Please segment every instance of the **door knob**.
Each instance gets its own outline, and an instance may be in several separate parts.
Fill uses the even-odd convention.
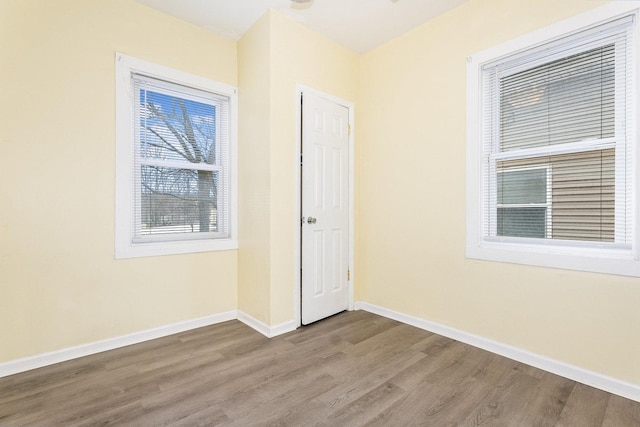
[[[307,223],[310,224],[315,224],[316,222],[316,218],[310,217],[307,218]]]

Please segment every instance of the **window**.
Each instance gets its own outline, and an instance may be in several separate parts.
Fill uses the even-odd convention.
[[[547,231],[551,229],[550,216],[550,194],[547,187],[547,168],[540,167],[532,169],[514,169],[500,168],[497,172],[497,199],[496,220],[497,224],[496,235],[501,236],[544,238],[548,235]]]
[[[117,84],[117,110],[116,257],[122,258],[228,249],[235,249],[235,177],[233,160],[235,155],[236,90],[228,86],[119,54],[116,58]]]
[[[636,24],[638,12],[629,5],[613,4],[596,10],[473,56],[468,63],[468,113],[467,256],[474,258],[631,275],[640,275],[635,215],[636,137]]]

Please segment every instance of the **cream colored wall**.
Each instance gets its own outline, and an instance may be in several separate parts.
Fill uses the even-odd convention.
[[[296,236],[299,231],[298,183],[296,182],[299,148],[296,144],[298,131],[296,117],[296,84],[302,84],[348,101],[355,102],[357,96],[358,56],[349,50],[287,18],[279,12],[271,10],[272,64],[272,118],[271,183],[272,187],[271,246],[271,304],[272,308],[271,325],[277,325],[295,317],[293,289],[296,285],[295,264]]]
[[[297,199],[298,188],[296,183],[297,157],[296,84],[300,83],[353,102],[356,97],[358,56],[348,50],[287,18],[275,10],[270,10],[239,41],[240,127],[240,169],[241,231],[239,258],[239,293],[240,309],[272,327],[295,319],[294,289],[297,285],[295,271],[296,234],[299,229]]]
[[[237,308],[237,252],[232,251],[114,261],[114,195],[115,167],[114,56],[116,51],[230,84],[237,85],[236,43],[126,0],[64,0],[48,1],[26,0],[1,0],[0,5],[0,95],[0,201],[0,288],[1,362],[109,338]]]
[[[597,6],[602,2],[582,0],[472,0],[458,8],[363,56],[360,65],[360,94],[356,116],[358,127],[356,150],[356,269],[358,280],[357,299],[433,321],[636,384],[640,382],[640,279],[465,259],[465,95],[466,58],[474,53]]]
[[[269,224],[272,215],[270,175],[271,131],[271,108],[270,91],[271,72],[270,65],[271,61],[270,18],[266,13],[241,39],[238,44],[239,100],[239,113],[240,117],[239,130],[239,210],[238,297],[239,309],[266,324],[270,324],[270,284],[271,236]]]

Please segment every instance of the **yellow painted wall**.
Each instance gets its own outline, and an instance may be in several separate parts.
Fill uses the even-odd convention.
[[[474,53],[597,6],[603,2],[579,0],[472,0],[467,3],[399,38],[362,56],[360,66],[360,94],[355,116],[358,127],[356,147],[356,245],[357,299],[433,321],[636,384],[640,381],[640,279],[465,259],[465,242],[466,58]]]
[[[294,22],[275,10],[270,10],[239,41],[240,129],[240,192],[241,208],[239,266],[239,309],[273,327],[295,319],[294,290],[296,286],[295,264],[296,234],[299,230],[296,173],[299,149],[296,145],[296,84],[302,84],[351,101],[356,99],[358,56],[347,49]]]
[[[269,15],[265,13],[238,42],[239,102],[239,210],[238,297],[239,309],[267,325],[270,321],[270,282],[271,236],[269,224],[272,214],[271,205],[270,164],[271,142],[271,119],[272,115],[270,94],[271,68],[271,48]]]
[[[358,56],[347,49],[289,19],[273,9],[270,13],[272,49],[272,112],[271,121],[272,129],[271,172],[270,179],[272,188],[271,245],[271,324],[276,325],[292,319],[295,315],[294,311],[295,261],[295,249],[296,235],[299,231],[299,208],[296,204],[298,188],[296,177],[299,149],[295,144],[297,128],[296,113],[296,84],[301,84],[355,103],[357,94]]]
[[[114,260],[115,114],[114,56],[116,51],[236,86],[237,82],[236,43],[127,0],[1,0],[0,7],[0,279],[0,362],[83,344],[237,308],[237,251],[232,251],[124,260]]]

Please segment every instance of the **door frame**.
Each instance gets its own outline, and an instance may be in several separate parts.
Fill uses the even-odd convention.
[[[355,281],[354,260],[354,136],[355,132],[354,119],[354,103],[301,84],[297,84],[295,97],[296,113],[296,135],[295,139],[296,153],[296,176],[295,195],[296,227],[294,247],[294,307],[296,327],[301,327],[301,288],[302,284],[301,263],[301,244],[302,240],[300,222],[302,215],[301,209],[302,181],[300,162],[302,151],[302,93],[310,93],[347,108],[350,127],[348,142],[348,153],[349,157],[348,166],[349,170],[348,177],[348,220],[349,226],[348,243],[348,268],[350,272],[350,279],[348,283],[349,291],[348,311],[352,311],[354,307],[354,285]]]

